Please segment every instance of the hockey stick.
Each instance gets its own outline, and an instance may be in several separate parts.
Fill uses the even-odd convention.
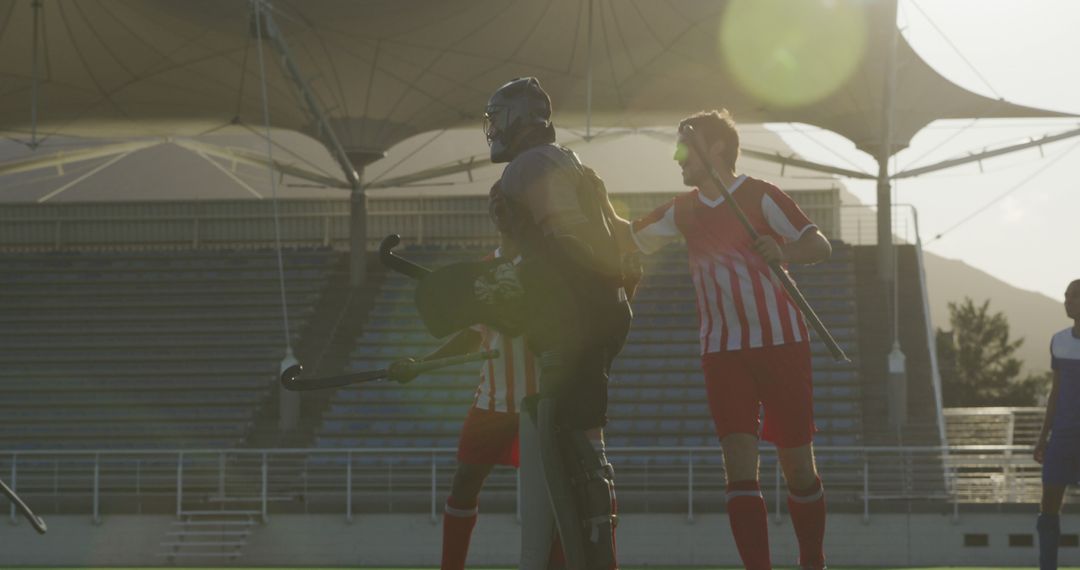
[[[412,278],[418,280],[431,272],[431,270],[413,262],[403,258],[390,250],[401,242],[400,235],[395,234],[389,234],[382,241],[379,248],[379,258],[382,264],[388,268]]]
[[[836,362],[850,362],[850,360],[821,321],[798,288],[778,262],[768,262],[769,267],[780,281],[784,288],[796,303],[813,328],[826,345]],[[694,151],[706,166],[712,181],[724,198],[724,203],[729,204],[742,225],[750,235],[755,241],[761,236],[752,225],[741,208],[732,198],[731,194],[723,183],[719,174],[708,159],[692,126],[684,125],[680,131],[692,147]]]
[[[45,534],[47,531],[47,526],[44,520],[37,516],[32,511],[20,498],[16,493],[0,479],[0,492],[8,498],[16,508],[30,523],[39,534]]]
[[[280,380],[283,386],[289,391],[304,391],[340,387],[348,385],[382,380],[390,377],[389,367],[367,371],[348,374],[303,380],[299,378],[303,370],[302,365],[296,364],[282,372]],[[448,357],[417,361],[401,367],[401,373],[409,377],[433,370],[465,363],[487,360],[497,358],[500,353],[496,350],[489,350]]]

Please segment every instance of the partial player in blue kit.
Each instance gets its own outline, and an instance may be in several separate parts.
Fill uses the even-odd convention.
[[[1040,556],[1039,561],[1040,570],[1056,570],[1058,566],[1058,550],[1060,538],[1060,513],[1066,487],[1080,483],[1080,278],[1071,282],[1066,289],[1064,303],[1066,314],[1075,324],[1053,335],[1051,343],[1051,365],[1053,372],[1053,385],[1048,401],[1043,427],[1034,451],[1034,459],[1043,465],[1042,481],[1043,487],[1040,513],[1037,524]]]

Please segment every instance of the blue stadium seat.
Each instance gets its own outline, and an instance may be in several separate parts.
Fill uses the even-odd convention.
[[[686,417],[686,403],[661,403],[659,412],[662,416],[671,417]]]
[[[676,434],[680,432],[682,428],[682,420],[661,420],[658,425],[657,429],[659,433],[668,434]]]
[[[655,416],[660,414],[660,404],[656,403],[653,401],[643,401],[637,404],[637,410],[639,415],[644,416]]]
[[[24,288],[22,307],[0,303],[0,331],[16,319],[21,327],[19,342],[0,342],[18,353],[0,348],[5,373],[0,374],[0,413],[38,409],[38,417],[51,423],[51,430],[34,432],[26,448],[124,448],[233,446],[242,442],[258,404],[269,399],[282,355],[276,252],[141,252],[5,256],[0,266],[0,282]],[[294,338],[305,325],[333,266],[342,254],[329,251],[286,251],[284,255]],[[60,442],[44,439],[71,427],[78,430],[79,441]],[[145,439],[164,432],[182,439],[152,443]],[[70,324],[74,319],[86,334],[74,337]],[[40,378],[36,385],[26,382],[27,378]],[[63,385],[63,393],[48,389]],[[6,384],[14,376],[19,384]]]
[[[644,434],[653,434],[658,430],[659,423],[656,419],[633,419],[630,430],[631,432],[639,435]]]

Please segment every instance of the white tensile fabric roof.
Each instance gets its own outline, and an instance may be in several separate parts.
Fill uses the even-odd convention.
[[[112,145],[77,139],[51,138],[35,151],[13,141],[0,141],[0,204],[44,202],[51,204],[77,202],[226,200],[267,199],[275,194],[282,199],[349,199],[339,169],[324,147],[309,137],[286,131],[274,131],[274,161],[339,180],[336,185],[326,185],[279,170],[274,189],[265,165],[233,160],[205,153],[187,143],[204,143],[211,148],[244,151],[257,155],[266,151],[266,140],[241,127],[228,127],[200,137],[172,139],[148,138]],[[454,129],[415,136],[392,147],[385,158],[367,167],[364,179],[370,196],[419,196],[486,195],[505,165],[486,163],[487,147],[480,129]],[[677,165],[672,159],[675,137],[674,127],[644,131],[609,130],[587,142],[577,133],[559,129],[558,140],[575,151],[604,178],[610,191],[618,193],[673,192],[684,190]],[[842,182],[831,176],[743,156],[739,161],[740,172],[767,179],[790,191],[842,187]],[[792,152],[776,134],[758,125],[742,125],[742,142],[749,148],[790,156]],[[411,181],[412,175],[459,164],[464,156],[475,157],[473,168]],[[99,149],[102,156],[83,154]],[[27,163],[28,168],[12,168]]]
[[[692,111],[725,106],[742,122],[804,122],[835,131],[872,154],[881,140],[885,63],[895,23],[892,0],[832,0],[816,5],[831,22],[831,10],[843,10],[859,24],[860,54],[843,83],[811,102],[781,105],[751,94],[718,47],[737,22],[731,12],[747,5],[735,0],[275,0],[271,9],[298,65],[345,147],[351,151],[382,151],[417,133],[478,123],[485,100],[496,87],[514,76],[537,75],[556,103],[556,124],[577,126],[585,124],[586,96],[591,84],[591,120],[594,125],[630,127],[669,125]],[[42,0],[36,19],[32,1],[0,0],[0,131],[25,139],[34,127],[39,138],[57,135],[108,137],[192,135],[233,123],[260,126],[263,120],[255,35],[249,0]],[[1055,116],[1054,112],[1028,108],[974,94],[949,82],[924,63],[901,37],[898,44],[893,151],[903,148],[917,131],[934,120],[950,118]],[[319,136],[318,130],[274,50],[265,45],[271,121],[274,126]],[[813,45],[831,31],[805,26],[803,44]],[[787,65],[813,67],[801,51],[783,53]]]

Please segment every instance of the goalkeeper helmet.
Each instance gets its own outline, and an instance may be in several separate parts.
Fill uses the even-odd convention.
[[[521,77],[508,82],[495,91],[487,103],[483,119],[483,129],[490,147],[491,160],[495,163],[510,162],[521,150],[522,135],[537,127],[551,128],[551,100],[535,77]]]

